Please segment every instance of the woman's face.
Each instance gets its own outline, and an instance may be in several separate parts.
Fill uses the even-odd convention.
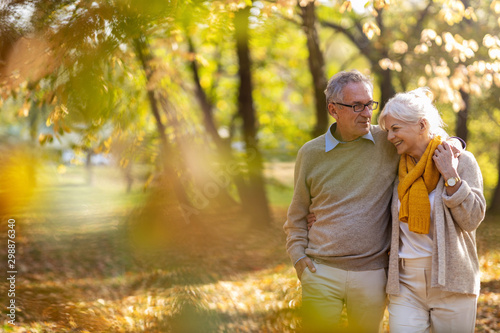
[[[424,126],[426,125],[421,122],[414,124],[407,123],[395,118],[388,114],[385,119],[385,127],[388,134],[387,139],[396,146],[397,151],[400,155],[405,153],[418,159],[423,154],[428,143],[424,140],[422,135]]]

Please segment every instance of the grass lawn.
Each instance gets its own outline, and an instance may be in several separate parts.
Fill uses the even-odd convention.
[[[63,175],[48,167],[29,205],[16,215],[16,326],[9,325],[6,307],[10,299],[6,294],[10,284],[2,282],[4,292],[0,295],[3,317],[0,326],[5,332],[295,332],[299,326],[300,286],[285,251],[285,238],[282,228],[292,190],[293,170],[289,164],[278,164],[267,167],[268,193],[273,203],[274,220],[267,230],[256,230],[237,209],[227,209],[222,213],[207,209],[190,221],[179,222],[178,212],[160,192],[152,198],[141,191],[141,184],[135,184],[129,194],[119,173],[108,167],[95,168],[94,185],[88,185],[82,167],[68,167]],[[488,217],[478,231],[478,248],[480,253],[483,283],[477,322],[477,332],[500,332],[500,217]],[[2,260],[7,263],[7,219],[2,222],[1,246]]]

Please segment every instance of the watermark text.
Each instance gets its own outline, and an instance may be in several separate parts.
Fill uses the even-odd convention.
[[[7,269],[8,291],[7,317],[9,317],[8,324],[15,325],[16,312],[16,298],[15,294],[16,290],[16,277],[17,273],[16,266],[16,222],[13,218],[8,220],[7,238],[8,242],[7,243]]]

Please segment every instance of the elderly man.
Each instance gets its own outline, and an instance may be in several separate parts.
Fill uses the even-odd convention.
[[[390,206],[393,182],[396,176],[399,157],[393,145],[387,141],[387,133],[371,123],[372,113],[379,104],[372,99],[373,87],[369,79],[356,70],[348,72],[340,72],[331,78],[325,91],[329,114],[336,120],[325,134],[306,143],[298,152],[295,169],[295,188],[284,229],[287,234],[287,250],[302,284],[303,328],[308,332],[335,332],[338,328],[342,310],[345,304],[350,329],[355,332],[376,332],[380,330],[386,302],[385,286],[390,238]],[[312,211],[317,218],[311,229],[307,229],[307,215]]]

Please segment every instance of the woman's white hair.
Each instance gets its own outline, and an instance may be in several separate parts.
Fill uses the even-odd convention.
[[[389,115],[401,121],[411,124],[417,124],[420,120],[425,119],[429,126],[429,136],[439,135],[446,139],[447,135],[443,128],[445,125],[437,109],[432,102],[433,95],[431,91],[428,87],[422,87],[411,91],[397,94],[387,102],[379,117],[378,123],[382,129],[386,130],[385,123],[385,118]]]

